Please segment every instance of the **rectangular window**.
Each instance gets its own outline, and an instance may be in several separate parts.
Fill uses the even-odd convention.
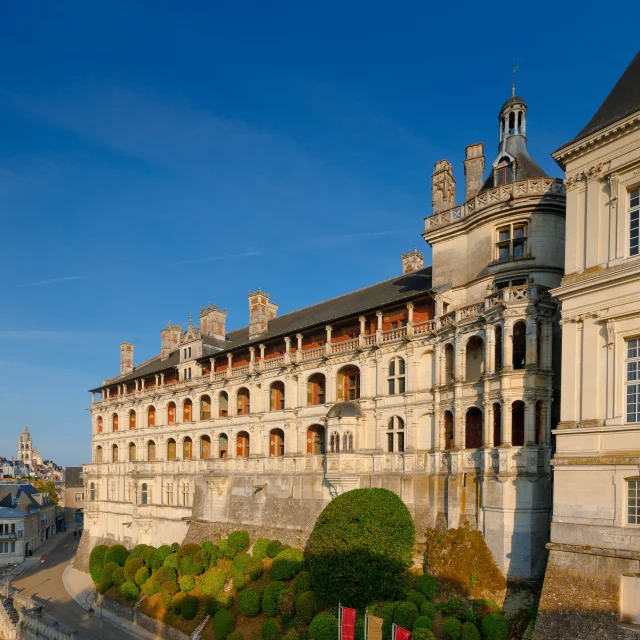
[[[640,188],[636,188],[630,192],[630,256],[638,255],[640,251],[639,243],[640,237]]]
[[[640,338],[627,340],[626,367],[626,403],[627,423],[633,423],[640,422]]]
[[[398,435],[398,451],[400,452],[404,452],[404,432],[399,432]]]
[[[81,495],[80,493],[76,493],[75,496],[75,500],[76,502],[80,502],[81,500]]]
[[[636,479],[627,482],[628,488],[627,508],[628,512],[627,515],[628,519],[627,520],[628,524],[632,524],[636,525],[640,524],[640,480]]]
[[[388,452],[393,452],[394,450],[394,433],[389,433],[387,434],[388,440]]]
[[[521,259],[527,257],[526,251],[527,233],[526,223],[516,223],[499,229],[498,230],[496,249],[497,259],[500,263],[514,259]]]

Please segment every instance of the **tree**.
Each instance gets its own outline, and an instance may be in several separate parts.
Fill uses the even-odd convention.
[[[35,481],[33,484],[34,488],[39,492],[43,494],[49,494],[50,498],[50,503],[54,505],[58,505],[59,497],[55,487],[55,483],[52,481],[45,482],[43,481]]]

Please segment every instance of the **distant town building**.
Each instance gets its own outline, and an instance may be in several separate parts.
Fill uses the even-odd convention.
[[[82,527],[85,501],[85,491],[82,471],[82,467],[73,466],[65,468],[63,494],[64,513],[67,526],[71,526]]]
[[[19,438],[18,447],[18,460],[24,464],[28,464],[33,468],[39,467],[43,462],[43,458],[33,444],[32,438],[27,426],[25,426]]]

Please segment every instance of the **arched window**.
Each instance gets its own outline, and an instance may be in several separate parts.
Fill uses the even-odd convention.
[[[465,422],[465,448],[478,448],[482,446],[483,415],[481,410],[476,407],[472,407],[467,410]]]
[[[274,457],[279,457],[284,455],[284,433],[282,429],[273,429],[270,433],[270,456]]]
[[[493,403],[493,445],[496,447],[502,445],[502,428],[501,409],[501,405],[498,403]]]
[[[451,384],[454,379],[454,352],[453,345],[449,343],[445,346],[444,351],[444,365],[445,369],[444,374],[444,384]]]
[[[223,433],[219,437],[219,457],[222,459],[226,459],[228,456],[228,439],[227,435]]]
[[[168,417],[168,424],[173,426],[176,422],[176,406],[174,402],[170,402],[167,409]]]
[[[101,446],[98,446],[96,450],[96,463],[98,464],[102,463],[102,461],[103,451]]]
[[[119,453],[118,446],[114,444],[112,447],[112,462],[117,463],[119,460]]]
[[[112,430],[115,432],[119,431],[118,430],[118,420],[119,420],[117,412],[112,415]]]
[[[444,446],[445,450],[450,450],[454,449],[454,423],[453,414],[449,411],[444,411],[444,435],[445,441]]]
[[[136,461],[136,446],[134,443],[130,443],[129,446],[129,461],[132,462]]]
[[[219,417],[228,417],[228,394],[224,391],[222,391],[219,396]]]
[[[183,460],[192,460],[192,455],[193,451],[192,442],[191,438],[187,437],[183,441]]]
[[[242,387],[237,394],[237,415],[248,415],[250,412],[250,395],[248,389]]]
[[[147,443],[147,457],[148,461],[155,461],[155,442],[151,440]]]
[[[155,427],[155,408],[154,406],[150,406],[147,411],[148,417],[148,427]]]
[[[200,421],[211,419],[211,400],[209,395],[203,395],[200,399]]]
[[[322,455],[325,451],[325,430],[323,426],[319,425],[312,425],[307,431],[307,455]]]
[[[333,432],[330,437],[330,453],[340,453],[340,436],[338,432]]]
[[[100,434],[103,432],[103,420],[102,416],[98,416],[97,421],[97,433]]]
[[[545,407],[542,401],[538,400],[535,406],[535,444],[539,445],[541,442],[541,437],[543,425],[543,415]]]
[[[283,410],[284,406],[285,390],[284,383],[280,381],[276,381],[271,385],[270,390],[270,410],[273,411]]]
[[[399,357],[395,357],[390,360],[388,368],[388,389],[389,395],[400,394],[405,394],[405,360]]]
[[[387,444],[387,448],[388,452],[404,452],[405,444],[405,432],[404,434],[405,425],[404,420],[398,416],[394,416],[388,421]]]
[[[148,503],[148,487],[147,483],[142,483],[141,488],[141,504],[143,505],[147,505]]]
[[[342,450],[346,452],[353,452],[353,437],[352,432],[348,431],[343,434],[343,439]]]
[[[495,364],[495,371],[497,372],[501,370],[503,365],[502,362],[502,353],[503,349],[502,338],[502,326],[496,326],[495,329],[494,354]]]
[[[200,459],[210,459],[211,455],[211,440],[208,434],[200,437]]]
[[[351,365],[342,368],[338,373],[337,380],[337,395],[339,401],[353,401],[360,398],[360,370],[355,366]]]
[[[250,451],[250,443],[249,434],[243,431],[238,433],[237,438],[237,458],[248,458]]]
[[[169,439],[167,443],[167,460],[172,461],[176,460],[176,443],[174,439]]]
[[[325,400],[325,376],[319,372],[309,377],[307,384],[307,404],[311,406],[324,404]]]
[[[135,430],[136,426],[136,412],[132,409],[129,413],[129,429],[131,430]]]
[[[484,341],[478,336],[473,336],[466,342],[466,380],[475,380],[481,377],[484,372]]]
[[[90,499],[91,501],[95,501],[96,499],[96,487],[94,482],[91,482],[90,485]]]
[[[526,325],[524,321],[515,322],[513,329],[513,369],[524,369],[526,365]]]
[[[524,445],[525,406],[523,401],[515,401],[512,405],[512,442],[513,446],[520,446]]]
[[[183,404],[183,422],[192,422],[192,402],[190,399],[186,399]]]

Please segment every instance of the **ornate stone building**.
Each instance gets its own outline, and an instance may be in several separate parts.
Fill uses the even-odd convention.
[[[32,438],[27,426],[25,426],[19,438],[18,447],[18,457],[19,461],[26,465],[30,466],[32,470],[38,469],[43,463],[43,458],[33,444]]]
[[[214,306],[201,309],[198,327],[190,320],[186,330],[171,324],[161,331],[160,355],[134,367],[132,344],[122,344],[120,375],[92,390],[92,463],[84,467],[87,496],[84,545],[101,538],[158,544],[184,538],[189,524],[221,532],[238,526],[303,543],[323,506],[336,495],[355,487],[382,486],[398,492],[413,513],[419,535],[438,522],[454,528],[465,520],[482,531],[502,571],[512,577],[529,578],[543,571],[550,514],[550,434],[554,419],[556,306],[548,291],[562,279],[565,195],[562,181],[548,177],[528,154],[526,143],[527,104],[514,96],[500,109],[498,155],[485,176],[483,144],[467,147],[465,202],[457,207],[454,175],[448,161],[437,162],[432,181],[433,213],[426,218],[423,236],[433,249],[433,267],[424,267],[418,250],[402,255],[403,274],[366,288],[279,317],[269,294],[259,290],[249,294],[249,325],[239,330],[226,331],[226,312]]]

